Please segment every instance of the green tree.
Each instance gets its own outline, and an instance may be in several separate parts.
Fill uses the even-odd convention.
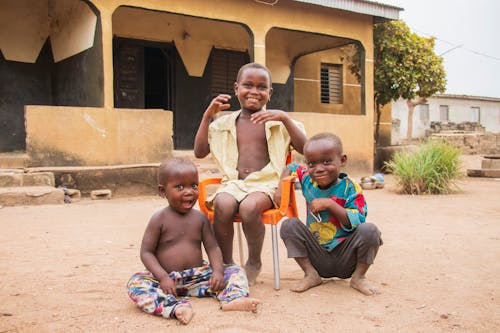
[[[374,84],[376,113],[377,117],[375,133],[375,142],[378,137],[381,108],[392,100],[396,100],[401,97],[406,100],[408,107],[408,124],[407,139],[409,143],[412,137],[413,113],[415,106],[426,103],[428,98],[438,92],[445,92],[446,76],[443,65],[443,59],[434,53],[435,38],[425,38],[411,32],[407,25],[402,21],[391,21],[374,25]]]

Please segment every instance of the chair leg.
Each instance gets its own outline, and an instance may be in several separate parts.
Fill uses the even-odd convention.
[[[244,267],[244,255],[243,250],[242,231],[242,224],[240,223],[236,223],[237,225],[237,232],[238,246],[239,252],[240,266],[243,267]]]
[[[278,225],[275,224],[271,225],[272,237],[273,258],[274,278],[274,289],[279,291],[280,287],[280,277],[279,264],[278,247],[277,226]]]

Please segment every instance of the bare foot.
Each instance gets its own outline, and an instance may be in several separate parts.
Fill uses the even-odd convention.
[[[257,277],[260,273],[262,268],[262,264],[256,265],[252,265],[247,262],[244,267],[247,277],[249,285],[250,286],[251,286],[255,285]]]
[[[367,279],[363,277],[361,278],[352,277],[350,281],[350,286],[355,289],[368,296],[373,295],[378,293],[377,289],[375,287],[368,283]]]
[[[309,289],[317,286],[321,284],[322,284],[322,280],[318,273],[314,274],[309,274],[304,276],[304,278],[297,282],[290,290],[296,292],[303,292]]]
[[[191,307],[187,306],[178,306],[175,310],[175,317],[178,319],[180,323],[186,325],[189,323],[193,316],[193,311]]]
[[[220,307],[224,311],[246,311],[257,312],[257,307],[260,302],[259,300],[254,298],[248,297],[242,297],[235,299],[231,302],[225,303]]]

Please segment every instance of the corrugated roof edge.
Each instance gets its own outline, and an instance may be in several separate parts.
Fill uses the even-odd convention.
[[[364,0],[292,0],[294,1],[312,4],[326,7],[344,10],[373,16],[377,18],[381,18],[383,20],[398,20],[400,11],[405,9],[398,7],[377,2]]]
[[[436,94],[431,97],[440,98],[459,99],[476,100],[480,100],[494,102],[500,102],[500,98],[496,97],[480,96],[469,95],[453,94]]]

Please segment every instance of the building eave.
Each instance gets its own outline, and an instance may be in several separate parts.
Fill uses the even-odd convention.
[[[495,102],[500,102],[500,98],[493,97],[479,96],[466,95],[452,94],[436,94],[432,97],[436,98],[445,99],[452,99],[473,100],[477,100]]]
[[[368,15],[373,16],[375,21],[398,20],[400,11],[405,10],[402,8],[373,1],[363,0],[294,0],[294,1],[332,8]]]

